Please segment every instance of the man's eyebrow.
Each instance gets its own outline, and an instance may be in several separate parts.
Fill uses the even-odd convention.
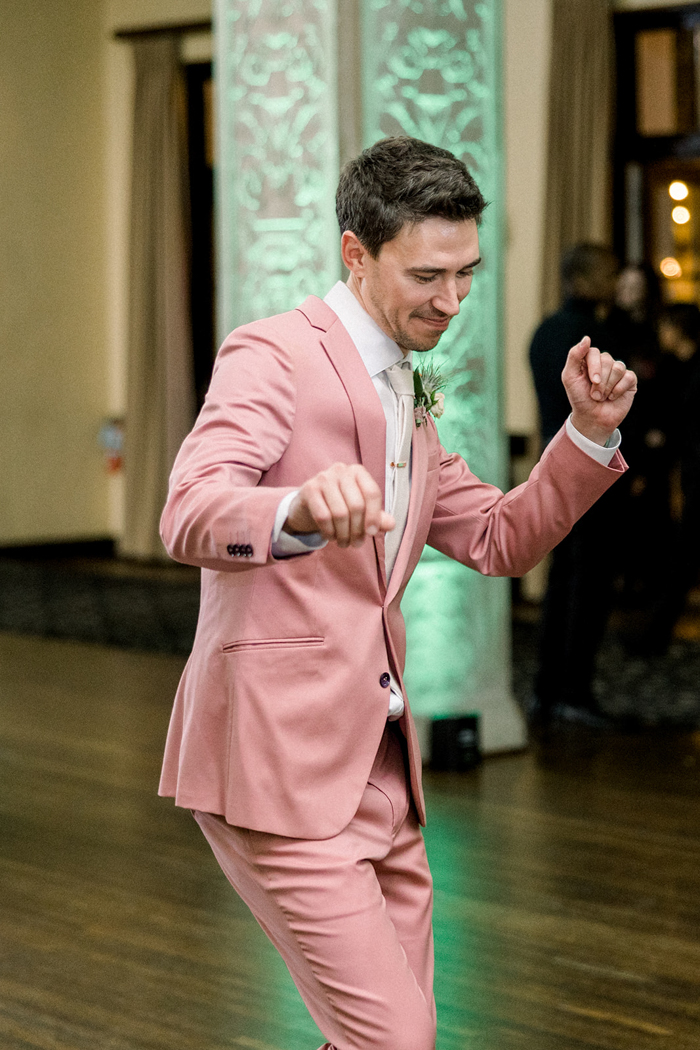
[[[446,272],[446,268],[440,268],[428,266],[416,266],[408,268],[407,272],[418,273],[440,274]],[[477,259],[461,267],[458,272],[474,268],[482,261],[482,257],[478,257]]]

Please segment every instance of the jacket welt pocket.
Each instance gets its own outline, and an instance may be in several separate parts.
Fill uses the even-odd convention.
[[[326,640],[322,637],[304,637],[270,638],[258,639],[247,639],[233,642],[222,646],[222,652],[227,653],[255,650],[263,650],[317,647],[323,645]]]

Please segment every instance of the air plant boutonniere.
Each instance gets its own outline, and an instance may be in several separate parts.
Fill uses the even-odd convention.
[[[444,376],[431,360],[421,369],[414,369],[413,375],[414,381],[414,415],[417,428],[425,423],[429,412],[436,419],[440,418],[444,411],[444,396],[443,389],[449,381],[449,376]]]

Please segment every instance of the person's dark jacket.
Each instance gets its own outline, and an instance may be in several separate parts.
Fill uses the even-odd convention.
[[[663,355],[661,377],[661,399],[666,410],[667,430],[671,455],[674,461],[680,465],[682,485],[686,496],[691,489],[697,492],[700,487],[700,349],[689,362],[679,362],[671,355]]]
[[[557,312],[544,320],[534,334],[530,349],[530,361],[540,410],[542,437],[545,444],[554,436],[569,416],[571,409],[561,377],[569,350],[587,334],[593,345],[616,356],[611,336],[604,325],[596,319],[594,302],[572,298],[565,301]]]
[[[684,435],[683,450],[681,456],[682,468],[686,475],[692,475],[696,479],[700,479],[700,351],[696,351],[694,357],[688,364],[688,378],[682,410],[684,427]]]

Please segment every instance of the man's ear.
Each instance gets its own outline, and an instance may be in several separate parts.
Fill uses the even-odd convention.
[[[342,234],[341,241],[341,253],[343,261],[347,269],[358,279],[366,276],[366,265],[368,253],[353,231],[346,231]]]

